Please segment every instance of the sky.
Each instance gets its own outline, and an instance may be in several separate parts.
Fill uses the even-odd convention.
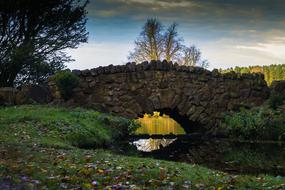
[[[183,39],[185,45],[189,46],[194,44],[201,50],[203,58],[208,60],[211,63],[209,69],[218,68],[228,68],[238,66],[261,65],[265,65],[285,63],[285,0],[178,0],[174,1],[168,0],[91,0],[87,7],[88,15],[87,29],[89,32],[89,38],[88,43],[82,44],[76,49],[67,51],[76,61],[68,64],[69,69],[88,69],[100,66],[124,64],[128,62],[127,57],[134,47],[134,42],[138,37],[144,24],[148,18],[157,18],[166,27],[175,21],[178,25],[178,33]]]

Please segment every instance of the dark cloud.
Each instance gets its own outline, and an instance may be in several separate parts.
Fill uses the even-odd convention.
[[[285,0],[210,0],[178,0],[174,1],[166,0],[92,0],[90,6],[90,12],[93,16],[110,17],[123,16],[135,19],[142,18],[146,16],[157,16],[182,20],[192,19],[204,21],[205,20],[213,21],[220,20],[230,20],[237,21],[242,20],[250,22],[250,21],[255,20],[279,21],[285,19],[284,9],[285,9]]]
[[[277,31],[283,31],[285,28],[285,16],[284,12],[285,8],[285,0],[178,0],[174,1],[168,0],[92,0],[89,6],[89,15],[91,20],[115,27],[119,26],[124,27],[137,27],[143,23],[148,17],[157,17],[165,23],[176,22],[181,23],[181,31],[192,31],[192,34],[197,36],[202,35],[206,32],[212,37],[222,35],[238,35],[238,32],[248,35],[254,39],[258,34],[249,31],[257,31],[267,32],[273,29]]]

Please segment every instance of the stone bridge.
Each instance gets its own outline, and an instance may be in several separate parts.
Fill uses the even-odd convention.
[[[223,112],[236,109],[240,107],[251,107],[261,105],[268,97],[270,92],[262,74],[244,74],[230,73],[222,74],[215,70],[211,72],[202,68],[182,66],[168,62],[153,61],[139,64],[129,63],[125,65],[100,67],[94,69],[81,71],[77,70],[72,71],[81,78],[80,86],[74,90],[74,95],[70,103],[99,109],[129,117],[136,118],[145,113],[151,113],[156,110],[168,113],[173,117],[187,124],[189,128],[196,126],[202,126],[206,128],[211,128],[218,124]],[[49,81],[49,85],[52,90],[53,97],[61,98],[53,81]]]

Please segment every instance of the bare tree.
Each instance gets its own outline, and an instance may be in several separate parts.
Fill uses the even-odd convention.
[[[197,66],[205,68],[208,68],[209,66],[209,62],[206,60],[202,60],[202,54],[200,50],[194,45],[189,46],[191,47],[184,47],[183,49],[183,53],[182,58],[179,63],[182,65],[191,66]]]
[[[207,68],[208,68],[210,64],[208,60],[204,60],[202,61],[197,65],[199,66],[206,69]]]
[[[182,39],[178,37],[177,28],[177,24],[175,23],[173,23],[167,30],[165,34],[164,35],[164,53],[165,58],[167,61],[178,60],[179,58],[180,52],[183,46],[182,43],[183,40]]]
[[[163,53],[163,45],[164,41],[162,33],[162,28],[163,30],[162,24],[156,19],[148,19],[144,26],[143,25],[143,30],[140,35],[140,36],[135,42],[136,48],[135,46],[134,52],[130,53],[129,60],[131,60],[137,62],[141,62],[147,60],[160,60]]]
[[[184,47],[183,52],[182,62],[181,64],[189,66],[196,66],[199,61],[200,61],[201,57],[201,53],[200,50],[195,46],[193,45],[189,47]]]
[[[144,26],[142,31],[139,37],[135,42],[135,48],[133,52],[131,52],[128,58],[130,61],[134,61],[138,63],[145,61],[158,60],[164,59],[168,61],[173,61],[178,63],[182,65],[193,66],[199,66],[205,68],[209,67],[209,61],[201,59],[201,51],[197,47],[193,45],[189,47],[184,46],[182,38],[179,37],[177,30],[177,25],[178,24],[174,23],[168,27],[166,31],[163,31],[163,27],[161,23],[156,19],[148,19]]]

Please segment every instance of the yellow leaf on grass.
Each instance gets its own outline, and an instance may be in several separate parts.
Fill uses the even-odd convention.
[[[159,171],[161,172],[159,174],[160,180],[163,180],[167,177],[166,172],[167,174],[166,169],[160,167],[159,169],[161,169]]]
[[[101,174],[104,173],[104,170],[100,169],[98,169],[97,172]]]

